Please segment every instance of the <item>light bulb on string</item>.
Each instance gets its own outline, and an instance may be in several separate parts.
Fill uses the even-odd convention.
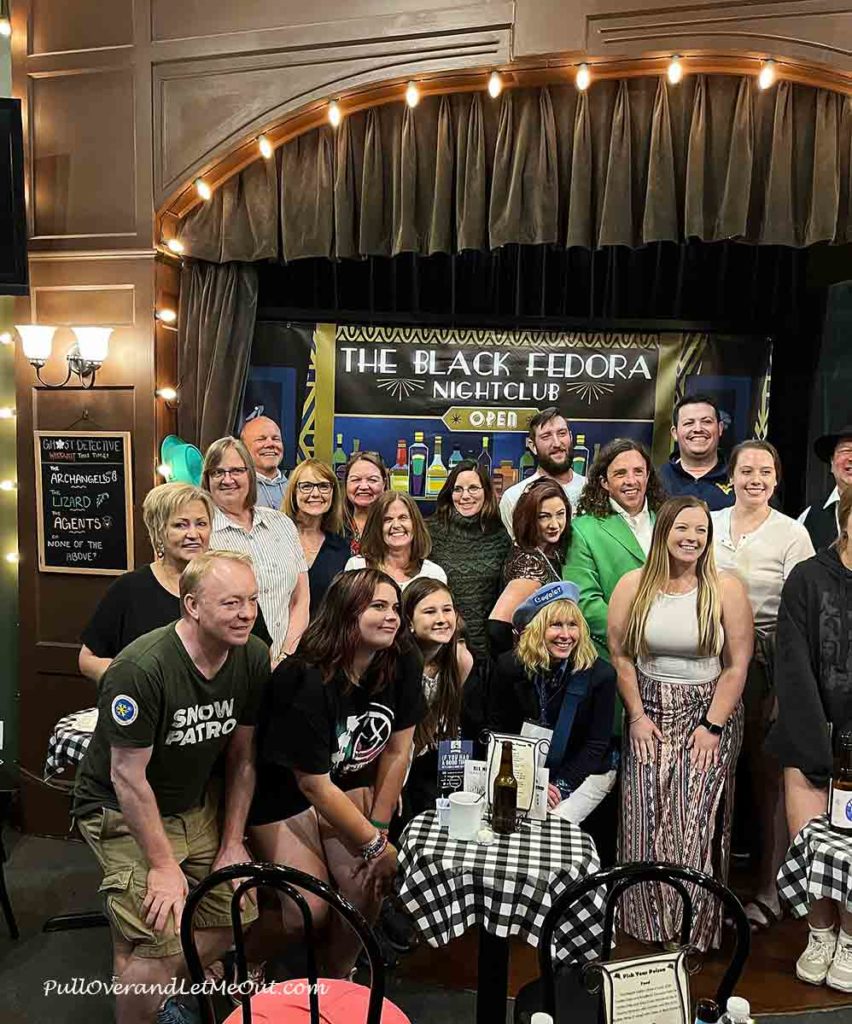
[[[672,85],[676,85],[681,82],[683,75],[683,67],[678,55],[673,55],[667,69],[667,76],[669,81]]]
[[[0,481],[0,491],[10,492],[16,490],[17,485],[15,480],[8,479]]]
[[[9,407],[0,407],[0,419],[13,419],[16,414],[16,409]]]
[[[332,100],[329,104],[327,113],[328,119],[332,127],[336,129],[341,124],[343,115],[339,105],[336,101]]]
[[[776,65],[774,60],[768,59],[762,64],[758,79],[759,86],[763,91],[769,88],[776,82]]]
[[[184,245],[178,238],[170,238],[164,241],[165,246],[173,253],[179,255],[184,252]]]
[[[407,104],[411,109],[417,106],[420,100],[420,92],[416,83],[412,81],[408,83],[405,95],[405,99]]]
[[[575,84],[578,90],[584,91],[590,86],[591,76],[589,65],[585,63],[581,63],[577,69],[575,80]]]
[[[176,389],[169,386],[156,389],[156,395],[167,402],[172,402],[176,401],[178,397],[178,393]]]
[[[263,134],[258,137],[258,144],[260,152],[264,159],[270,159],[274,154],[274,149],[270,140]]]
[[[489,77],[487,89],[490,96],[496,99],[502,91],[503,85],[501,77],[496,71],[493,71]]]
[[[6,562],[12,564],[17,564],[19,561],[19,553],[16,551],[6,552],[5,558]]]
[[[196,192],[201,199],[208,202],[212,196],[212,190],[209,184],[199,177],[195,180],[194,185]]]
[[[163,323],[168,324],[172,324],[176,322],[178,315],[174,309],[168,308],[157,309],[155,314],[157,319]]]

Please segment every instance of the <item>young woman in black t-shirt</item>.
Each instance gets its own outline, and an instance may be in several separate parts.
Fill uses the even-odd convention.
[[[250,816],[252,849],[259,859],[287,864],[335,885],[372,923],[396,875],[396,851],[385,834],[397,806],[411,751],[414,728],[423,716],[419,659],[414,652],[402,653],[399,644],[401,598],[393,579],[378,570],[365,569],[340,574],[332,583],[294,655],[281,663],[273,673],[260,719],[256,794]],[[313,910],[315,926],[328,930],[318,949],[328,976],[344,976],[354,963],[359,944],[345,923],[327,914],[327,907],[305,894]],[[301,934],[301,918],[291,905],[283,910],[285,932],[293,938]]]

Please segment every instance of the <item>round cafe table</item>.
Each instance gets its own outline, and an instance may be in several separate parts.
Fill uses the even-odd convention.
[[[96,725],[98,713],[97,707],[71,713],[61,718],[56,724],[49,740],[44,772],[44,781],[56,785],[57,778],[66,768],[75,766],[81,761],[90,741]],[[61,788],[71,784],[62,780],[58,780]]]
[[[789,908],[793,917],[805,917],[811,901],[826,898],[836,901],[847,911],[852,911],[852,836],[844,836],[832,830],[828,822],[827,815],[823,814],[806,824],[792,842],[777,877],[779,895]]]
[[[570,884],[600,869],[599,858],[592,839],[579,828],[557,816],[549,814],[545,822],[523,822],[512,836],[497,836],[490,846],[450,839],[447,828],[439,826],[436,813],[429,810],[411,821],[400,840],[399,863],[402,877],[400,896],[426,941],[433,947],[444,945],[476,924],[480,929],[476,1015],[477,1024],[492,1024],[506,1020],[508,981],[509,937],[518,936],[537,947],[543,920],[553,902]],[[596,889],[581,900],[555,933],[554,954],[559,961],[591,960],[599,954],[602,935],[604,894]]]

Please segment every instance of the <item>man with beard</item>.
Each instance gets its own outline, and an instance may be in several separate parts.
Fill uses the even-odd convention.
[[[510,536],[514,536],[512,522],[515,507],[522,494],[533,481],[542,477],[551,478],[561,485],[572,507],[576,505],[586,481],[585,477],[572,470],[573,440],[567,419],[553,406],[540,412],[530,420],[526,446],[536,456],[538,467],[535,473],[504,491],[499,505],[501,518]]]
[[[671,433],[679,449],[671,456],[670,460],[658,469],[659,480],[670,497],[689,495],[704,500],[712,512],[733,506],[734,498],[726,462],[720,458],[718,450],[723,427],[718,407],[713,397],[702,394],[691,394],[680,399],[674,407]]]
[[[240,437],[251,455],[257,473],[257,505],[273,508],[280,511],[287,484],[287,478],[280,468],[284,453],[283,442],[280,427],[269,417],[259,415],[247,421],[242,430]]]
[[[838,519],[839,501],[846,489],[852,486],[852,424],[847,424],[837,432],[821,436],[814,442],[814,452],[821,461],[828,464],[835,482],[834,488],[822,505],[818,504],[807,507],[797,520],[806,527],[817,552],[826,549],[837,540],[840,530]]]

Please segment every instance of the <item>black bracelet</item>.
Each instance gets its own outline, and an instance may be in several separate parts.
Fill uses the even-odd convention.
[[[710,722],[705,714],[700,720],[699,725],[705,728],[711,735],[719,736],[723,733],[724,727]]]

